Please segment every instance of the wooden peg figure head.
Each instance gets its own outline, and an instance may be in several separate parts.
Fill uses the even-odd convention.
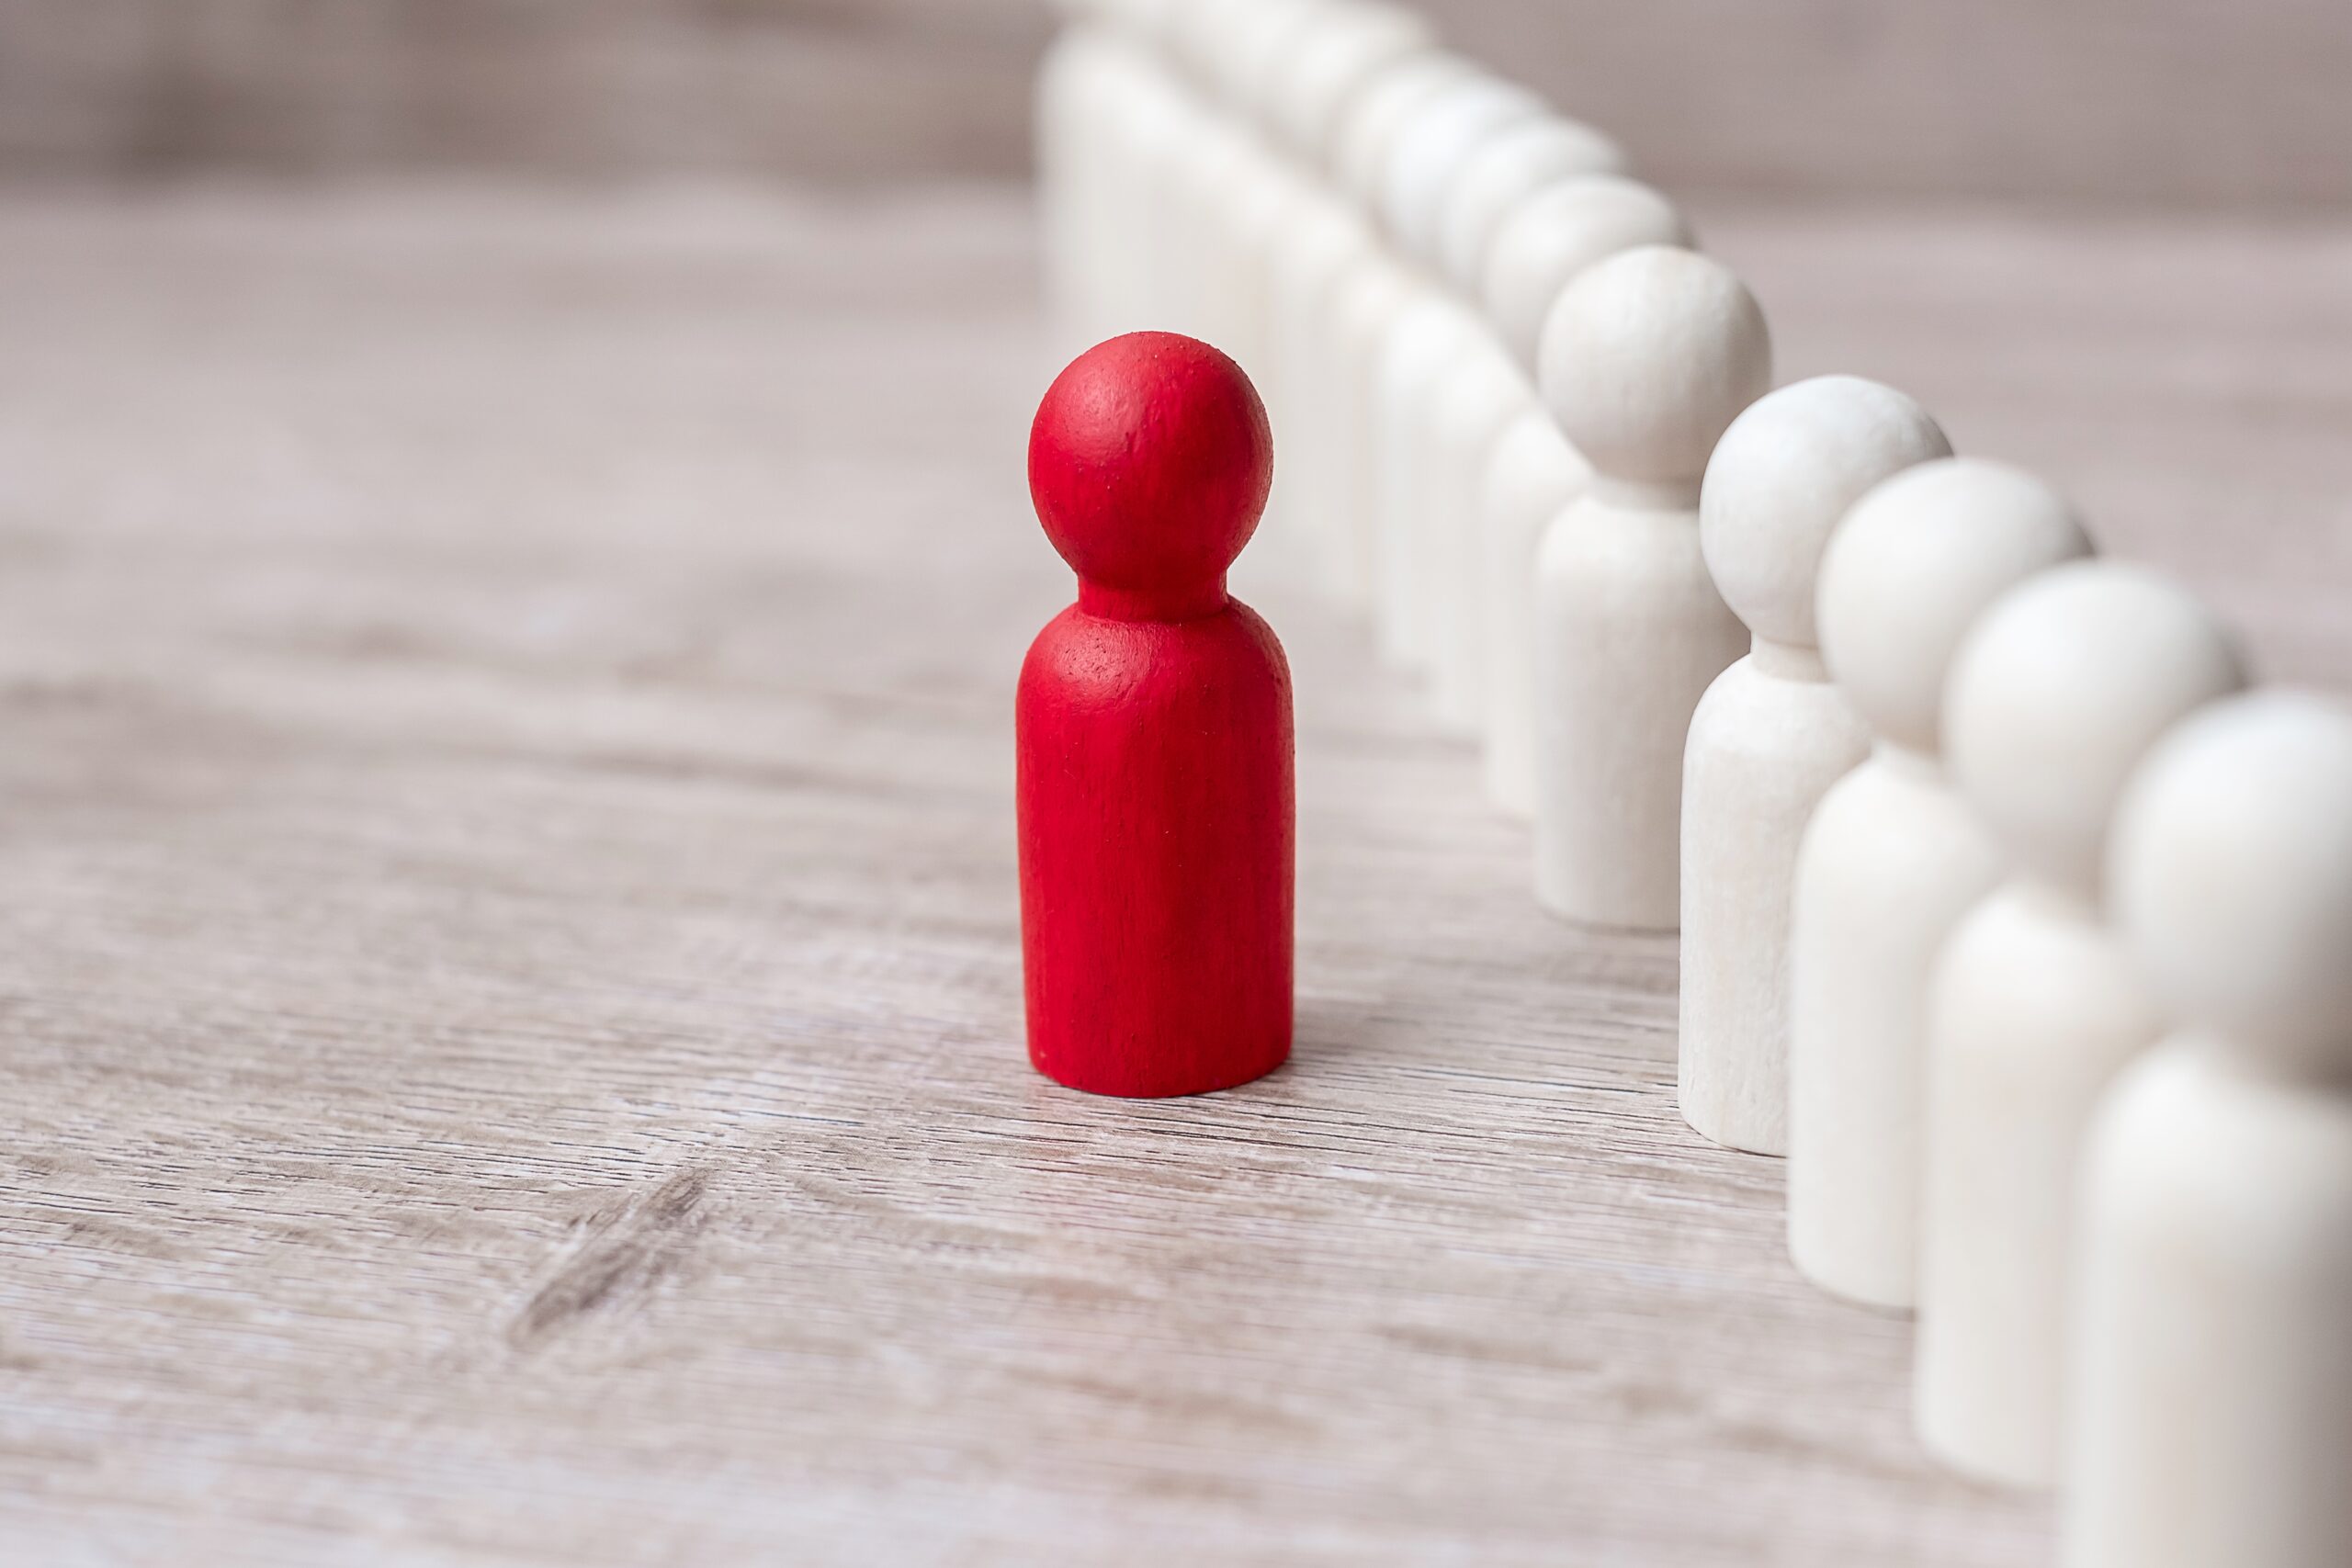
[[[1335,144],[1351,98],[1389,66],[1430,49],[1435,36],[1425,19],[1403,6],[1379,5],[1327,11],[1315,33],[1303,44],[1286,92],[1272,107],[1292,148],[1318,168],[1329,168],[1338,150]]]
[[[2110,842],[2109,891],[2113,912],[2147,976],[2191,1029],[2224,1037],[2233,1056],[2273,1073],[2342,1082],[2352,1073],[2352,707],[2315,694],[2274,688],[2216,703],[2182,723],[2159,742],[2125,791]]]
[[[1444,203],[1456,187],[1460,173],[1486,141],[1516,124],[1535,119],[1544,111],[1541,98],[1516,85],[1480,72],[1433,94],[1402,124],[1382,170],[1376,210],[1385,228],[1406,255],[1431,268],[1440,265]]]
[[[1883,479],[1917,464],[1951,456],[1944,432],[1916,401],[1898,390],[1859,377],[1834,375],[1809,378],[1772,391],[1744,411],[1719,440],[1702,479],[1701,523],[1702,552],[1712,578],[1727,604],[1759,638],[1782,647],[1812,650],[1818,643],[1814,598],[1821,557],[1836,526],[1856,500]]]
[[[1088,612],[1121,619],[1181,620],[1213,613],[1226,604],[1224,574],[1254,532],[1269,494],[1272,468],[1272,436],[1264,406],[1239,366],[1209,344],[1174,333],[1147,332],[1113,338],[1080,355],[1053,382],[1035,417],[1028,453],[1029,481],[1037,513],[1053,546],[1080,576],[1080,605]]]
[[[1444,91],[1479,74],[1476,65],[1458,53],[1440,49],[1425,49],[1391,61],[1347,101],[1335,131],[1331,155],[1332,171],[1340,188],[1368,209],[1377,209],[1390,152],[1413,117]]]
[[[2187,715],[2244,685],[2246,675],[2232,635],[2197,596],[2163,575],[2133,563],[2084,559],[2037,573],[1993,602],[1960,648],[1945,685],[1944,749],[1951,778],[2023,871],[2093,902],[2098,898],[2105,843],[2118,799],[2136,766],[2160,737]]]
[[[1544,324],[1538,374],[1543,395],[1569,441],[1590,460],[1601,479],[1622,487],[1655,487],[1673,504],[1694,505],[1708,457],[1730,422],[1770,388],[1770,340],[1762,311],[1739,279],[1719,262],[1690,251],[1652,243],[1620,252],[1580,271],[1553,304]]]
[[[2069,503],[2032,475],[2007,464],[1966,457],[1928,461],[1903,470],[1867,491],[1841,519],[1823,554],[1815,597],[1816,631],[1826,670],[1877,735],[1921,756],[1936,759],[1941,753],[1943,694],[1951,661],[1965,634],[1994,598],[2037,571],[2092,553],[2089,537]]]
[[[1502,219],[1482,253],[1478,296],[1510,355],[1530,376],[1537,374],[1544,325],[1549,310],[1570,281],[1598,260],[1643,244],[1692,248],[1696,239],[1684,218],[1665,196],[1641,182],[1615,175],[1592,175],[1552,185],[1516,203]]]
[[[1621,173],[1627,164],[1623,152],[1601,132],[1577,121],[1547,114],[1514,125],[1488,140],[1467,162],[1442,203],[1438,243],[1445,278],[1465,296],[1477,297],[1485,258],[1496,233],[1516,207],[1542,189],[1576,178]]]

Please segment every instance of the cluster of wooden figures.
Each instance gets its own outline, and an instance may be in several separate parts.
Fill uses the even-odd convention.
[[[1049,533],[1081,574],[1081,602],[1042,637],[1023,682],[1023,855],[1034,1051],[1055,1076],[1109,1092],[1167,1093],[1242,1080],[1280,1063],[1289,1042],[1290,698],[1278,645],[1222,585],[1263,505],[1261,553],[1371,613],[1384,657],[1426,677],[1437,721],[1477,740],[1493,804],[1533,822],[1535,896],[1577,922],[1681,931],[1679,1103],[1692,1128],[1724,1145],[1787,1157],[1789,1249],[1804,1274],[1844,1297],[1917,1313],[1916,1426],[1932,1453],[1974,1476],[2063,1490],[2064,1562],[2079,1568],[2346,1568],[2352,1535],[2352,713],[2321,694],[2250,687],[2232,635],[2191,592],[2147,569],[2099,558],[2075,511],[2030,472],[1951,450],[1934,419],[1902,391],[1843,375],[1773,389],[1764,312],[1605,136],[1438,44],[1414,14],[1363,0],[1101,0],[1074,9],[1040,82],[1040,171],[1055,300],[1073,344],[1163,327],[1192,337],[1127,336],[1079,360],[1041,411],[1031,473]],[[1149,866],[1105,863],[1086,813],[1177,846]],[[1178,713],[1151,736],[1108,739],[1093,716],[1124,702]],[[1268,499],[1267,418],[1233,361],[1262,389],[1283,463]],[[1085,758],[1131,780],[1106,799]]]

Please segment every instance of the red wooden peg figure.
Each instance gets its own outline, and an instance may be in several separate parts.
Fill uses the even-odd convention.
[[[1225,592],[1225,572],[1256,527],[1272,479],[1272,441],[1263,406],[1238,366],[1210,346],[1176,334],[1142,332],[1100,344],[1069,366],[1044,397],[1028,448],[1031,491],[1048,538],[1079,575],[1078,602],[1046,626],[1028,651],[1017,694],[1019,841],[1028,1037],[1034,1066],[1063,1085],[1106,1095],[1149,1097],[1198,1093],[1245,1083],[1282,1065],[1292,1043],[1295,848],[1292,704],[1286,659],[1270,627]]]

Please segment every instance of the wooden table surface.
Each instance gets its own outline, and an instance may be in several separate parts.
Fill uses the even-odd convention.
[[[2047,1509],[1940,1476],[1907,1433],[1905,1324],[1821,1297],[1783,1259],[1779,1165],[1702,1145],[1672,1108],[1675,942],[1569,929],[1530,901],[1524,833],[1480,804],[1473,765],[1335,610],[1280,585],[1260,598],[1295,660],[1301,738],[1300,1036],[1293,1066],[1247,1090],[1178,1103],[1105,1102],[1051,1088],[1022,1058],[1012,829],[1010,694],[1023,646],[1069,592],[1021,491],[1021,436],[1046,376],[1023,198],[980,187],[850,202],[725,190],[626,195],[413,189],[15,195],[0,199],[0,1560],[34,1564],[2021,1564],[2045,1555]],[[1713,207],[1702,227],[1767,301],[1788,376],[1844,367],[1895,380],[1943,414],[1960,446],[2034,464],[2082,499],[2115,550],[2177,567],[2233,614],[2273,673],[2342,682],[2352,660],[2352,226]]]

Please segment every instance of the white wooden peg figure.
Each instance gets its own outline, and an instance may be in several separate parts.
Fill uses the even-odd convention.
[[[1343,103],[1331,150],[1330,172],[1339,186],[1368,211],[1376,208],[1390,153],[1408,121],[1428,106],[1437,94],[1484,74],[1473,61],[1442,48],[1424,48],[1385,58],[1374,76],[1353,87]]]
[[[1317,437],[1323,507],[1330,526],[1351,536],[1343,547],[1358,554],[1383,657],[1396,664],[1410,662],[1399,589],[1390,570],[1402,565],[1396,542],[1385,535],[1385,476],[1376,422],[1380,355],[1396,321],[1432,287],[1364,224],[1336,277],[1299,279],[1314,291],[1284,290],[1283,302],[1304,305],[1312,342],[1307,351],[1326,418]],[[1408,121],[1438,96],[1476,76],[1471,62],[1441,50],[1422,50],[1388,62],[1349,99],[1334,136],[1332,164],[1340,186],[1367,214],[1377,206],[1382,170]]]
[[[1928,993],[1925,1204],[1921,1235],[1915,1415],[1922,1442],[1947,1464],[1983,1480],[2032,1487],[2056,1480],[2064,1304],[2078,1151],[2095,1100],[2120,1068],[2158,1036],[2163,1014],[2101,915],[2102,855],[2115,805],[2133,770],[2162,735],[2191,712],[2244,684],[2233,640],[2196,596],[2144,567],[2085,560],[2036,575],[1995,602],[1962,644],[1946,685],[1944,731],[1947,766],[1955,787],[1994,834],[2011,863],[2004,883],[1959,921],[1939,961]]]
[[[1484,264],[1496,235],[1520,205],[1544,188],[1584,176],[1621,173],[1627,166],[1624,153],[1611,139],[1589,126],[1551,113],[1510,126],[1486,141],[1460,170],[1441,209],[1440,261],[1444,276],[1467,296],[1478,296]]]
[[[1134,316],[1143,282],[1136,271],[1133,219],[1137,110],[1161,92],[1165,83],[1136,38],[1108,12],[1073,25],[1057,39],[1038,77],[1036,158],[1057,325],[1075,350],[1111,333],[1116,322]]]
[[[1456,175],[1485,141],[1514,124],[1542,114],[1542,101],[1516,85],[1479,73],[1437,93],[1401,127],[1390,152],[1379,193],[1379,215],[1413,279],[1403,307],[1385,324],[1373,359],[1370,459],[1376,465],[1375,520],[1381,547],[1384,649],[1409,667],[1427,670],[1434,660],[1440,633],[1438,588],[1446,567],[1424,504],[1431,443],[1424,413],[1427,390],[1450,357],[1487,330],[1473,310],[1436,275],[1444,203]]]
[[[1402,6],[1364,3],[1327,7],[1315,31],[1299,45],[1297,60],[1282,98],[1270,107],[1282,134],[1294,153],[1317,171],[1334,175],[1335,137],[1352,99],[1387,66],[1433,47],[1435,34],[1425,18]]]
[[[1202,318],[1203,333],[1245,368],[1272,412],[1287,417],[1302,400],[1298,390],[1283,385],[1283,367],[1274,346],[1274,254],[1278,235],[1306,214],[1314,197],[1306,174],[1276,147],[1273,106],[1286,96],[1310,38],[1329,28],[1337,9],[1327,0],[1273,0],[1273,4],[1246,5],[1227,22],[1219,48],[1204,53],[1233,123],[1224,160],[1205,156],[1194,168],[1196,211],[1204,239],[1204,294],[1214,310]],[[1309,581],[1325,575],[1327,549],[1294,502],[1288,475],[1278,475],[1251,550],[1236,562],[1232,581],[1237,592]]]
[[[1544,397],[1570,443],[1593,464],[1595,479],[1544,536],[1537,569],[1539,770],[1535,842],[1537,896],[1548,908],[1585,923],[1668,930],[1678,921],[1679,814],[1684,742],[1692,713],[1707,686],[1743,650],[1744,630],[1715,591],[1701,554],[1696,504],[1708,457],[1727,424],[1770,385],[1770,344],[1763,314],[1745,287],[1722,264],[1687,250],[1652,244],[1622,252],[1584,269],[1561,295],[1544,325],[1540,380]]]
[[[1090,271],[1093,187],[1087,176],[1086,141],[1095,129],[1098,76],[1114,68],[1106,59],[1115,49],[1103,29],[1088,24],[1083,12],[1073,12],[1070,24],[1057,36],[1040,62],[1034,98],[1035,161],[1043,255],[1045,294],[1057,346],[1081,347],[1094,340],[1084,335],[1103,312],[1094,300],[1099,283]]]
[[[1547,118],[1542,100],[1527,89],[1498,76],[1477,72],[1440,94],[1407,120],[1382,167],[1377,203],[1380,215],[1404,254],[1438,275],[1446,210],[1464,174],[1487,146],[1514,127]],[[1589,152],[1603,152],[1609,145],[1589,132],[1579,141]]]
[[[1480,483],[1478,624],[1482,629],[1484,779],[1490,800],[1523,819],[1534,817],[1536,794],[1535,567],[1541,537],[1589,482],[1591,470],[1539,398],[1531,395],[1492,448]],[[1592,262],[1641,244],[1692,245],[1690,228],[1671,202],[1650,186],[1617,175],[1595,175],[1544,186],[1512,208],[1484,251],[1478,293],[1506,350],[1531,389],[1537,372],[1543,321],[1567,284]]]
[[[2337,1568],[2352,1560],[2352,708],[2312,694],[2274,690],[2229,699],[2188,720],[2159,744],[2125,791],[2109,849],[2109,908],[2137,964],[2180,1025],[2124,1071],[2098,1111],[2085,1158],[2061,1560],[2066,1568]]]
[[[1532,370],[1522,370],[1499,342],[1489,320],[1464,335],[1428,388],[1418,423],[1428,434],[1419,526],[1435,546],[1431,699],[1442,722],[1484,734],[1487,681],[1480,509],[1487,467],[1498,440],[1517,415],[1538,407]],[[1438,246],[1442,275],[1458,298],[1479,302],[1485,255],[1512,209],[1546,186],[1623,167],[1623,152],[1591,128],[1549,115],[1510,126],[1487,140],[1464,165],[1442,208]]]
[[[1109,312],[1101,324],[1114,332],[1143,329],[1183,311],[1189,288],[1169,234],[1178,202],[1171,174],[1204,119],[1200,103],[1149,45],[1133,40],[1122,52],[1119,76],[1102,99],[1108,112],[1099,130],[1104,250],[1103,265],[1115,287],[1108,291]]]
[[[1296,55],[1294,40],[1318,15],[1317,0],[1218,0],[1193,12],[1193,27],[1182,37],[1201,92],[1213,107],[1212,128],[1187,154],[1179,171],[1179,188],[1185,201],[1196,299],[1196,334],[1233,357],[1263,390],[1267,381],[1263,238],[1296,199],[1295,175],[1258,133],[1256,104],[1276,65]],[[1275,533],[1275,502],[1258,537],[1259,555]]]
[[[1789,911],[1798,844],[1821,795],[1869,752],[1869,726],[1829,682],[1818,650],[1814,600],[1821,557],[1835,526],[1860,494],[1903,468],[1951,453],[1941,428],[1907,395],[1858,377],[1826,375],[1785,387],[1759,400],[1729,425],[1708,464],[1700,502],[1701,547],[1716,589],[1753,635],[1752,649],[1710,685],[1692,719],[1686,747],[1681,823],[1679,1108],[1691,1127],[1718,1144],[1770,1156],[1786,1153]]]
[[[1425,24],[1386,6],[1338,8],[1303,46],[1275,110],[1293,154],[1304,164],[1294,207],[1275,228],[1269,261],[1268,321],[1273,421],[1289,444],[1285,477],[1278,480],[1287,518],[1313,544],[1326,585],[1345,604],[1369,607],[1374,565],[1361,454],[1350,447],[1361,390],[1345,382],[1337,360],[1335,307],[1349,279],[1372,276],[1374,291],[1394,280],[1368,255],[1376,243],[1363,215],[1333,175],[1360,121],[1359,107],[1382,97],[1381,82],[1399,83],[1407,102],[1412,90],[1435,90],[1430,73],[1417,63],[1431,58]]]
[[[1842,1296],[1879,1306],[1910,1308],[1916,1298],[1924,1079],[1925,992],[1933,964],[1956,920],[1997,881],[2004,856],[1972,810],[1947,784],[1940,758],[1943,691],[1952,656],[1974,620],[1998,594],[2036,572],[2089,553],[2089,541],[2069,505],[2033,477],[2007,464],[1958,457],[1917,465],[1879,484],[1857,502],[1832,535],[1817,581],[1815,613],[1825,667],[1874,733],[1871,756],[1826,792],[1800,844],[1791,907],[1788,1222],[1792,1258],[1810,1279]]]

